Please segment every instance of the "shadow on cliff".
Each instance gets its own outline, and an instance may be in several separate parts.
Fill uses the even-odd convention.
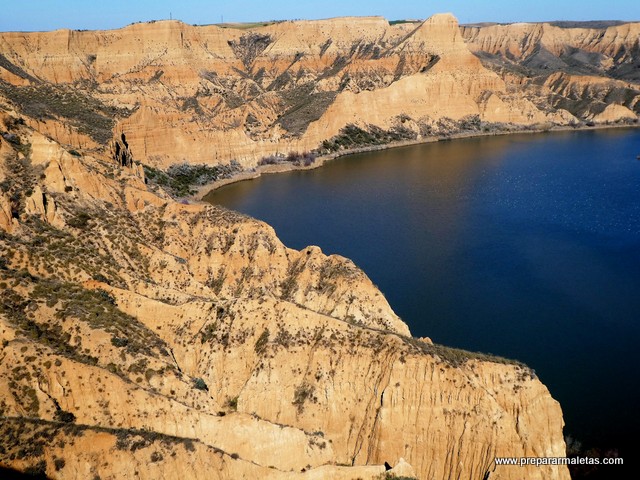
[[[39,470],[31,472],[22,472],[8,468],[0,467],[0,477],[4,480],[17,480],[22,479],[35,480],[50,480],[47,476]]]

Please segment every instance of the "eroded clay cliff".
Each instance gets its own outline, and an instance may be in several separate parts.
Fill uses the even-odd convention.
[[[482,61],[484,65],[500,74],[510,90],[520,91],[540,108],[548,110],[559,109],[567,111],[576,119],[596,123],[609,123],[624,119],[637,120],[640,110],[640,23],[617,24],[595,28],[589,24],[569,27],[550,24],[523,24],[464,27],[462,33],[470,48]]]
[[[392,24],[382,18],[344,18],[316,21],[279,22],[248,29],[187,25],[175,20],[136,24],[114,31],[60,31],[41,33],[0,33],[0,98],[23,115],[30,125],[61,143],[91,151],[109,143],[115,132],[124,132],[139,161],[165,169],[174,163],[223,164],[236,160],[249,169],[265,157],[312,150],[323,152],[338,150],[361,140],[348,137],[344,129],[351,126],[373,134],[370,143],[422,139],[460,132],[477,133],[570,124],[636,121],[640,111],[638,77],[638,24],[615,25],[608,28],[561,28],[544,23],[460,28],[454,16],[442,13],[423,21]],[[563,75],[560,82],[548,75]]]
[[[62,146],[18,119],[17,112],[4,112],[0,118],[9,135],[1,139],[0,178],[2,205],[0,220],[0,338],[0,466],[67,479],[108,478],[186,478],[363,479],[384,478],[386,461],[399,476],[420,478],[529,479],[568,479],[565,467],[495,467],[494,456],[564,456],[561,408],[527,366],[513,362],[432,344],[428,339],[415,339],[365,274],[344,257],[324,255],[316,246],[297,251],[286,248],[266,224],[212,205],[176,203],[161,190],[153,191],[145,184],[144,173],[134,161],[122,161],[122,145],[99,154],[83,154]]]

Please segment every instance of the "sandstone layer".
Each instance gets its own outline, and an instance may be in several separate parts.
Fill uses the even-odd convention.
[[[0,219],[0,340],[0,467],[65,479],[165,478],[381,479],[393,474],[423,479],[554,479],[569,479],[566,467],[511,467],[494,465],[495,456],[565,456],[561,408],[528,367],[512,361],[453,349],[415,338],[364,273],[346,258],[325,255],[315,246],[297,252],[284,246],[268,225],[213,205],[177,203],[160,189],[152,190],[122,137],[109,155],[80,153],[59,144],[20,120],[16,112],[3,112],[0,119],[7,133],[0,141],[1,214]],[[385,461],[396,468],[385,473]]]
[[[462,28],[462,34],[471,50],[482,59],[483,65],[497,72],[504,78],[508,90],[521,92],[537,106],[545,111],[564,110],[568,112],[577,120],[605,124],[628,119],[636,122],[640,111],[640,23],[626,23],[597,28],[589,26],[569,28],[548,24],[517,24]]]
[[[60,31],[40,33],[0,33],[0,99],[23,115],[32,127],[66,145],[92,152],[108,144],[114,134],[124,132],[138,161],[161,169],[179,163],[217,165],[236,160],[245,168],[254,167],[262,158],[297,151],[332,151],[363,140],[344,133],[349,125],[374,135],[367,142],[423,139],[464,131],[477,133],[537,127],[636,121],[640,108],[638,23],[598,28],[563,28],[547,24],[526,24],[460,27],[452,14],[438,14],[424,21],[391,24],[381,17],[282,22],[246,29],[187,25],[175,20],[136,24],[114,31]]]

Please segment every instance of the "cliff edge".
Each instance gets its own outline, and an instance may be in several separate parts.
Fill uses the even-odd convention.
[[[561,28],[546,23],[462,28],[452,14],[437,14],[426,20],[391,24],[381,17],[282,22],[247,29],[187,25],[175,20],[135,24],[113,31],[68,31],[0,34],[0,100],[23,115],[30,126],[64,144],[94,152],[109,144],[114,132],[124,132],[140,163],[163,169],[182,163],[217,165],[236,161],[245,169],[271,159],[281,159],[291,152],[331,153],[355,145],[422,140],[459,132],[484,133],[554,126],[636,121],[640,110],[638,78],[638,23],[603,28]],[[364,134],[351,135],[354,127]]]
[[[495,466],[495,456],[565,456],[561,408],[528,367],[511,361],[432,344],[428,339],[415,339],[364,273],[344,257],[324,255],[316,246],[297,251],[284,247],[268,225],[213,205],[177,203],[161,190],[151,192],[123,137],[106,154],[86,154],[63,146],[37,131],[14,112],[2,112],[0,120],[6,132],[0,140],[0,287],[3,293],[0,308],[0,466],[53,478],[128,478],[134,471],[139,478],[185,478],[364,479],[385,478],[385,462],[396,467],[389,473],[418,478],[569,479],[566,467]]]

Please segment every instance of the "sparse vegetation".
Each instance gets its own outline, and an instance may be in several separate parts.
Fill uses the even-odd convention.
[[[316,159],[316,155],[311,152],[305,152],[301,153],[295,152],[291,152],[287,155],[272,155],[261,158],[258,162],[259,166],[283,164],[288,163],[298,166],[303,166],[307,167],[314,163]]]
[[[266,349],[269,339],[269,337],[270,333],[268,329],[265,329],[260,336],[256,342],[254,346],[254,349],[257,354],[263,354]]]
[[[175,451],[176,446],[181,445],[189,452],[194,452],[197,439],[167,435],[152,431],[141,429],[131,429],[81,425],[73,423],[62,424],[56,421],[48,421],[41,419],[14,418],[0,417],[0,435],[3,439],[3,443],[0,447],[0,452],[4,458],[20,458],[29,462],[33,465],[26,469],[30,472],[40,471],[44,472],[45,463],[42,458],[48,448],[55,447],[63,447],[68,443],[82,442],[82,437],[89,433],[99,433],[111,435],[116,438],[116,448],[120,450],[127,450],[131,452],[156,447],[149,455],[152,462],[158,462],[163,460],[164,456]],[[58,458],[53,460],[56,471],[62,470],[66,464],[63,458]]]
[[[212,341],[215,337],[216,332],[217,328],[217,322],[212,322],[214,323],[209,323],[204,327],[200,333],[201,337],[201,343],[203,344]]]
[[[246,71],[251,71],[255,58],[259,55],[273,42],[271,35],[251,32],[244,35],[237,40],[231,40],[228,43],[237,58],[242,61]]]
[[[234,397],[229,397],[226,402],[225,405],[229,410],[233,411],[237,411],[238,405],[238,397],[236,396]]]
[[[101,288],[99,288],[94,291],[102,298],[102,299],[114,306],[116,306],[116,302],[115,298],[112,294]]]
[[[292,403],[297,409],[298,413],[302,413],[304,409],[305,402],[309,400],[316,401],[314,394],[315,388],[311,385],[307,383],[303,383],[297,387],[294,393],[294,398]]]
[[[163,460],[164,458],[162,454],[158,452],[153,452],[150,457],[150,461],[153,463],[155,463]]]
[[[419,480],[415,477],[401,476],[397,476],[394,474],[386,473],[381,477],[382,479],[383,480]]]
[[[114,117],[128,117],[132,112],[128,110],[109,107],[102,103],[94,97],[77,88],[55,85],[43,82],[36,82],[26,86],[15,86],[9,83],[0,81],[0,93],[14,102],[23,114],[44,121],[48,119],[62,119],[74,126],[82,133],[86,134],[100,144],[106,145],[112,138],[112,130],[115,124]]]
[[[389,21],[390,26],[391,25],[395,25],[411,23],[414,24],[419,23],[422,21],[420,20],[414,20],[401,19],[397,20],[393,20]]]
[[[89,275],[100,278],[103,282],[113,285],[122,285],[122,280],[117,272],[118,268],[116,260],[111,255],[107,255],[98,247],[105,239],[91,234],[89,229],[85,228],[79,229],[78,236],[74,236],[70,232],[54,228],[37,216],[30,216],[23,225],[31,230],[30,235],[26,235],[22,238],[14,237],[7,239],[13,249],[29,251],[36,262],[42,265],[49,272],[56,272],[57,277],[70,279],[74,277],[71,271],[80,269],[86,271]],[[103,222],[107,223],[109,219],[103,218]],[[58,206],[64,205],[59,200]]]
[[[87,323],[91,328],[104,330],[121,339],[126,339],[126,347],[129,352],[140,352],[153,356],[159,354],[163,356],[168,355],[166,345],[161,339],[133,317],[124,313],[118,309],[112,296],[103,290],[88,290],[78,285],[52,280],[41,279],[37,282],[33,291],[32,298],[50,304],[57,305],[56,317],[60,319],[72,317]]]
[[[222,28],[227,28],[241,30],[249,30],[255,28],[268,26],[277,23],[283,22],[283,20],[273,20],[265,22],[241,22],[239,23],[235,22],[223,23],[215,24]]]
[[[78,212],[77,215],[67,220],[67,225],[68,225],[74,228],[82,229],[88,226],[91,219],[91,216],[86,212]]]
[[[19,218],[24,211],[27,198],[32,195],[36,182],[37,173],[32,165],[27,151],[27,156],[21,159],[16,155],[8,155],[4,160],[4,167],[5,177],[0,184],[0,192],[4,193],[8,196],[10,205],[10,211],[12,218]],[[22,145],[28,150],[30,145]]]
[[[315,92],[313,83],[305,84],[291,88],[286,88],[288,84],[294,81],[286,71],[276,79],[272,84],[268,86],[269,90],[279,90],[287,108],[279,118],[277,123],[283,127],[291,136],[300,136],[306,131],[310,123],[319,119],[333,102],[338,94],[338,91],[320,92]]]
[[[396,141],[409,140],[413,140],[417,138],[417,133],[403,127],[398,127],[392,130],[387,131],[375,126],[371,125],[365,130],[353,124],[349,124],[341,130],[340,134],[325,141],[321,144],[320,151],[328,153],[365,146],[384,145]]]
[[[176,197],[183,197],[195,194],[198,190],[192,187],[202,186],[220,179],[228,178],[236,172],[240,171],[241,167],[239,163],[232,160],[229,164],[211,166],[202,164],[200,165],[191,165],[186,163],[171,165],[166,172],[147,165],[143,165],[145,176],[150,183],[164,187],[168,193]]]
[[[65,423],[72,423],[76,421],[76,417],[73,413],[66,411],[63,410],[58,407],[58,409],[57,409],[54,417],[57,421]]]
[[[214,276],[212,272],[209,272],[209,277],[207,281],[206,280],[206,284],[217,296],[221,292],[226,276],[225,268],[224,267],[219,270],[218,274]]]
[[[430,344],[418,339],[411,337],[401,337],[407,345],[411,347],[416,352],[437,356],[452,367],[459,367],[472,360],[509,365],[514,365],[522,369],[524,377],[536,378],[535,371],[530,368],[525,364],[519,361],[484,353],[474,352],[436,344]]]
[[[297,280],[298,276],[304,268],[303,262],[297,261],[290,264],[287,271],[287,277],[282,281],[280,286],[281,290],[281,298],[289,301],[298,289],[298,282]]]
[[[66,463],[64,459],[60,458],[56,458],[54,461],[54,466],[56,471],[59,471],[63,469]]]

